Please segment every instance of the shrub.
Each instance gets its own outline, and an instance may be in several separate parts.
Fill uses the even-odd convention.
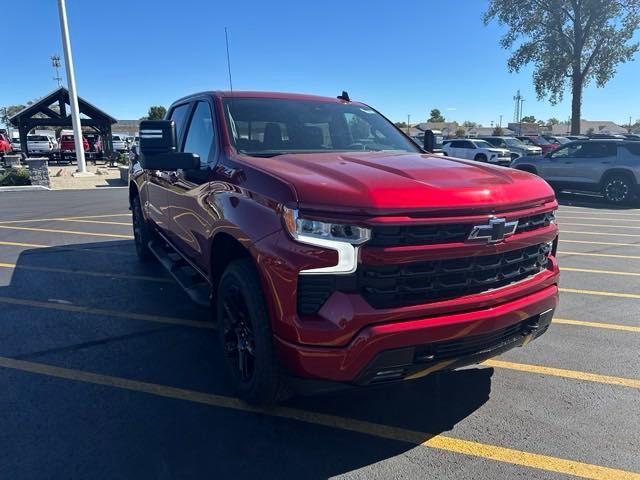
[[[28,171],[24,169],[10,169],[4,173],[0,175],[0,186],[18,186],[31,185]]]

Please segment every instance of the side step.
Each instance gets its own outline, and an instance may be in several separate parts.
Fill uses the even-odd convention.
[[[184,290],[194,303],[205,308],[209,308],[210,304],[210,288],[207,282],[183,257],[176,253],[174,249],[161,239],[149,242],[148,246],[151,251],[175,280]]]

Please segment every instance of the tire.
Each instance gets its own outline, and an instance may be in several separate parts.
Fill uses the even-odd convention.
[[[132,219],[133,230],[134,236],[134,240],[138,257],[141,262],[149,262],[155,258],[148,246],[153,237],[153,233],[148,223],[145,219],[142,210],[140,199],[138,194],[131,199]]]
[[[231,262],[223,274],[217,291],[216,306],[219,339],[223,354],[226,373],[238,397],[250,404],[259,405],[270,405],[284,398],[284,384],[273,344],[271,325],[257,271],[250,259],[241,259]]]
[[[620,174],[614,174],[605,178],[602,183],[602,193],[606,201],[613,204],[624,204],[630,202],[634,195],[634,184],[628,176]]]
[[[476,161],[481,162],[487,162],[487,158],[486,155],[482,154],[479,154],[474,157],[475,162]]]

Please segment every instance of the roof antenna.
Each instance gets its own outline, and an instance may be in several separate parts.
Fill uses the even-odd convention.
[[[229,44],[227,28],[226,26],[224,29],[225,31],[226,49],[227,61],[228,71],[230,90],[232,94],[233,92],[232,78],[231,71],[230,59],[229,48]]]
[[[349,102],[351,101],[349,95],[347,91],[342,91],[342,94],[338,96],[336,98],[344,101]]]

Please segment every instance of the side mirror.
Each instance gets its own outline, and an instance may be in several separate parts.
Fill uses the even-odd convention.
[[[424,150],[425,150],[429,152],[433,152],[435,147],[435,136],[432,130],[426,130],[424,134]]]
[[[175,124],[172,120],[148,120],[140,122],[140,143],[138,151],[140,163],[143,169],[168,171],[196,169],[200,169],[200,159],[197,154],[178,152],[176,131]]]

